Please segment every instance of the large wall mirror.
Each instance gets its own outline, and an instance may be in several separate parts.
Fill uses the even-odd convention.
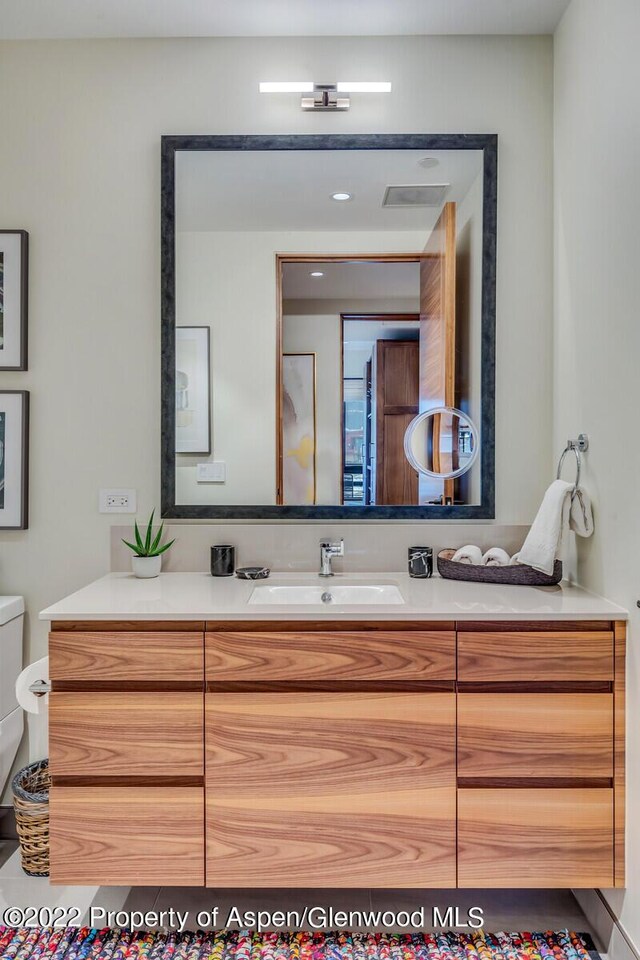
[[[162,156],[162,515],[175,518],[400,519],[490,518],[494,516],[494,426],[497,143],[494,135],[271,136],[267,137],[164,137]]]

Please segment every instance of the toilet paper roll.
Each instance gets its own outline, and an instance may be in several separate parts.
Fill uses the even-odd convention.
[[[38,696],[29,689],[34,682],[49,679],[49,658],[45,657],[27,666],[20,674],[16,681],[16,697],[19,704],[25,711],[31,714],[42,714],[48,707],[48,695]]]
[[[30,763],[48,756],[48,694],[38,696],[29,689],[30,685],[37,681],[49,679],[49,658],[45,657],[26,667],[19,676],[16,682],[16,696],[19,704],[28,714],[27,719],[29,750],[29,757]]]

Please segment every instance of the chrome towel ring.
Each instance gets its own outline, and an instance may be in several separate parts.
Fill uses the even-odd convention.
[[[587,451],[589,447],[589,440],[588,435],[581,433],[577,439],[569,439],[565,448],[562,453],[558,464],[557,475],[557,479],[561,479],[563,465],[566,455],[570,452],[574,453],[576,460],[576,477],[572,494],[572,499],[574,498],[579,487],[580,483],[582,461],[581,454]]]

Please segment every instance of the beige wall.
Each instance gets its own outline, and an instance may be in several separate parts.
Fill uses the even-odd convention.
[[[355,38],[5,42],[0,44],[0,160],[3,226],[27,228],[31,236],[30,369],[26,374],[0,373],[0,387],[32,390],[31,528],[26,532],[0,532],[0,580],[3,593],[24,593],[28,609],[26,657],[33,659],[46,650],[46,625],[37,622],[38,610],[107,570],[110,517],[97,514],[98,488],[106,486],[137,487],[141,516],[159,501],[159,206],[160,136],[169,133],[494,132],[500,136],[499,184],[497,430],[497,498],[499,519],[505,523],[530,521],[549,476],[551,408],[552,42],[540,37],[429,37],[425,38]],[[260,97],[256,89],[260,78],[295,76],[384,76],[394,82],[390,97],[358,97],[349,115],[303,113],[289,96]]]
[[[583,584],[631,610],[631,641],[628,648],[628,890],[608,892],[607,898],[640,951],[640,824],[637,813],[640,802],[640,744],[636,734],[640,704],[640,682],[637,634],[640,621],[635,601],[640,597],[640,511],[636,502],[637,477],[640,473],[640,448],[637,441],[637,417],[640,406],[640,325],[638,321],[640,285],[637,256],[640,197],[637,180],[640,163],[640,64],[637,47],[640,30],[640,6],[636,0],[621,0],[604,4],[599,0],[573,0],[555,38],[555,306],[554,449],[557,455],[568,438],[586,431],[592,443],[586,459],[585,485],[595,500],[595,536],[579,543],[577,574]],[[615,944],[608,952],[616,956]]]

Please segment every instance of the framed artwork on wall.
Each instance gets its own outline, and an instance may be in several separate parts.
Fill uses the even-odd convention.
[[[283,504],[312,505],[316,502],[316,353],[283,354],[282,381],[282,423],[283,493],[282,500]]]
[[[28,303],[28,233],[23,230],[0,230],[0,370],[12,370],[23,371],[27,369],[27,325]]]
[[[211,425],[210,328],[206,326],[178,326],[176,330],[176,453],[207,455],[211,453]]]
[[[29,393],[25,391],[0,391],[0,529],[26,529],[28,525],[28,473],[29,451]]]

